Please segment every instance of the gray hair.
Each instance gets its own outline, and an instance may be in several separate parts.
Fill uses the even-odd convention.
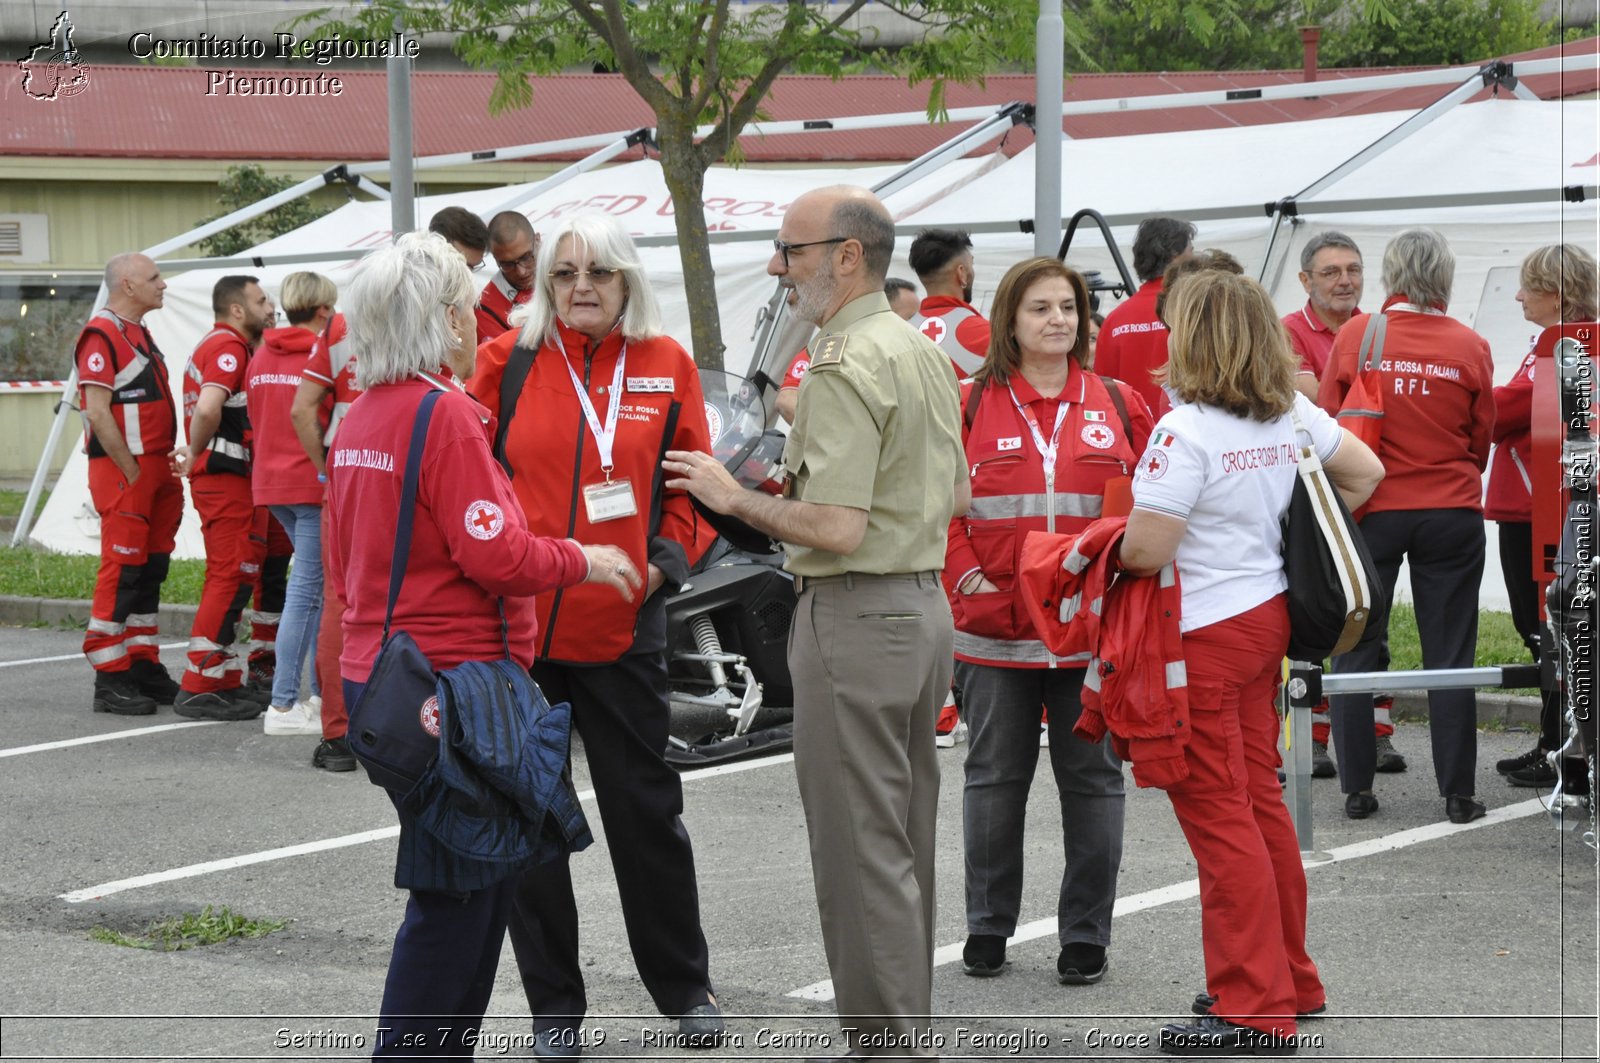
[[[883,285],[893,254],[895,243],[894,224],[883,205],[876,198],[854,197],[841,200],[835,205],[830,219],[834,236],[857,240],[863,248],[863,262],[867,276],[877,286]]]
[[[627,340],[641,340],[663,335],[663,326],[659,306],[643,269],[637,248],[631,236],[612,215],[591,210],[577,213],[563,220],[545,234],[540,247],[533,296],[525,306],[517,307],[510,316],[510,324],[523,328],[519,340],[522,345],[536,349],[555,334],[556,315],[552,280],[549,276],[564,238],[571,237],[581,259],[592,259],[594,264],[619,270],[625,285],[621,330]]]
[[[1392,239],[1384,253],[1382,269],[1382,280],[1387,297],[1401,292],[1411,301],[1419,305],[1446,306],[1450,300],[1455,269],[1455,257],[1443,235],[1435,230],[1422,228],[1404,230]]]
[[[463,316],[472,314],[476,296],[469,269],[459,253],[438,233],[409,232],[365,257],[345,291],[343,305],[355,358],[356,385],[363,389],[404,380],[418,372],[438,372],[446,356],[457,344],[445,311],[451,305]]]
[[[1311,237],[1302,250],[1300,258],[1300,267],[1302,272],[1310,273],[1315,255],[1325,248],[1335,248],[1346,249],[1353,252],[1360,258],[1361,250],[1348,235],[1336,230],[1325,230]]]

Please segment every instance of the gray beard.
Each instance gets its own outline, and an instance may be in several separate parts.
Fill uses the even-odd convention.
[[[797,297],[795,312],[796,316],[819,326],[827,320],[831,304],[837,292],[838,285],[835,277],[830,273],[826,275],[819,274],[805,285],[796,285],[795,289]]]

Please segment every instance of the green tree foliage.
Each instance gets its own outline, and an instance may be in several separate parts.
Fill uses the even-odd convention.
[[[1540,0],[1388,0],[1398,18],[1394,25],[1380,26],[1358,20],[1343,19],[1332,34],[1325,32],[1320,46],[1324,65],[1342,67],[1454,64],[1470,63],[1556,44],[1562,39],[1558,24],[1540,19]]]
[[[235,255],[267,240],[299,228],[328,212],[332,207],[318,205],[308,197],[302,197],[198,242],[197,246],[208,256],[221,257]],[[259,164],[240,164],[229,168],[219,183],[218,201],[222,210],[201,220],[200,224],[214,220],[282,191],[297,183],[296,179],[286,176],[269,176]]]
[[[874,34],[850,28],[868,0],[840,0],[830,4],[792,2],[733,6],[729,0],[414,0],[371,0],[353,24],[325,24],[320,28],[386,37],[398,16],[410,32],[454,32],[456,52],[474,68],[496,71],[500,78],[491,102],[492,109],[537,105],[537,86],[530,78],[580,67],[609,69],[625,79],[654,112],[665,182],[673,197],[686,294],[692,309],[692,347],[701,365],[721,367],[723,349],[703,203],[704,173],[715,162],[738,161],[739,131],[757,116],[775,78],[789,71],[839,77],[868,68],[900,74],[911,84],[928,84],[930,118],[942,114],[945,83],[980,82],[987,73],[1023,65],[1032,54],[1037,5],[1031,0],[884,0],[879,5],[916,19],[925,29],[919,40],[894,50],[881,47]]]

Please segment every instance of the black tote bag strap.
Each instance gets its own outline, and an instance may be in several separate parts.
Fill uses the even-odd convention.
[[[403,582],[413,530],[415,503],[422,456],[434,405],[443,393],[439,390],[431,388],[421,401],[416,413],[406,460],[391,569],[388,598],[382,636],[383,641],[387,643],[393,614]]]

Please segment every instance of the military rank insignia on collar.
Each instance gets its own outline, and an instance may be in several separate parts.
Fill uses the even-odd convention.
[[[811,367],[841,363],[846,346],[848,335],[835,334],[825,337],[813,352],[811,360]]]

